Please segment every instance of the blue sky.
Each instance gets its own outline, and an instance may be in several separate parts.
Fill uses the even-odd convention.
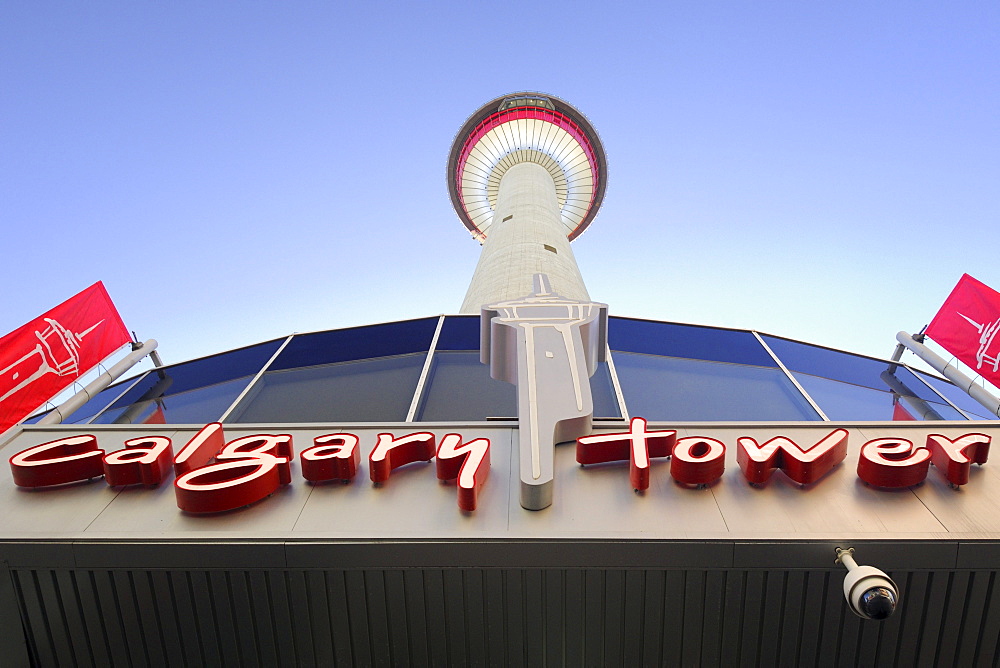
[[[896,331],[924,326],[964,271],[1000,290],[997,243],[1000,214],[1000,3],[721,2],[604,3],[57,2],[0,5],[0,219],[3,228],[0,330],[8,332],[95,281],[104,280],[128,326],[144,338],[155,337],[168,364],[300,331],[309,331],[457,311],[479,253],[451,208],[444,180],[445,159],[455,132],[479,105],[508,91],[537,90],[563,97],[586,114],[600,133],[610,160],[609,188],[600,216],[573,247],[592,297],[608,303],[612,314],[754,329],[867,354],[889,356]]]

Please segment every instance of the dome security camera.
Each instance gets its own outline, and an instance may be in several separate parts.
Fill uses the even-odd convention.
[[[844,595],[853,612],[864,619],[884,620],[892,615],[898,605],[899,597],[898,587],[882,570],[869,566],[859,566],[853,558],[854,548],[843,549],[838,547],[836,563],[841,563],[849,570],[844,581]]]

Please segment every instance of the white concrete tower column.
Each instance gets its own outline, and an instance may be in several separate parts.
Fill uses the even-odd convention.
[[[547,274],[553,292],[565,297],[582,301],[591,301],[574,257],[561,220],[555,184],[550,173],[537,163],[525,162],[510,167],[500,181],[494,217],[490,235],[485,240],[478,264],[461,308],[461,313],[479,313],[483,305],[510,301],[532,293],[532,277],[538,273]]]
[[[569,243],[581,234],[597,214],[605,192],[607,171],[603,148],[595,130],[580,112],[560,99],[536,93],[517,93],[492,100],[474,113],[459,132],[452,145],[447,173],[450,196],[457,212],[475,239],[483,244],[482,253],[461,308],[461,313],[479,314],[484,305],[510,301],[532,294],[534,274],[546,274],[553,292],[571,300],[591,301]]]

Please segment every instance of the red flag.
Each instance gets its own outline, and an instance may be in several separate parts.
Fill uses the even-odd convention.
[[[0,433],[17,423],[69,385],[131,339],[103,284],[98,282],[42,315],[0,339]]]
[[[1000,388],[1000,294],[967,274],[964,274],[928,327],[926,334],[964,363]]]

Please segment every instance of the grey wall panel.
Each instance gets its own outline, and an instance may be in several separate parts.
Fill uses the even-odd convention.
[[[404,614],[406,619],[405,626],[407,630],[410,654],[415,659],[429,656],[429,645],[428,641],[429,633],[426,615],[426,601],[422,591],[423,571],[416,569],[403,571],[404,595],[405,606],[401,609],[396,608],[398,612]]]
[[[22,631],[22,613],[18,595],[15,585],[15,577],[6,564],[0,561],[0,627],[6,631],[0,634],[0,656],[6,657],[11,666],[28,665],[29,661],[29,654],[27,642],[25,635]]]
[[[704,599],[705,603],[704,614],[704,627],[701,637],[701,660],[704,665],[721,665],[721,646],[723,627],[723,614],[725,598],[727,573],[723,571],[712,570],[705,572],[705,578]]]
[[[637,638],[637,634],[643,627],[643,614],[645,609],[644,572],[637,570],[625,570],[624,594],[625,606],[622,622],[623,637],[627,639],[624,645],[623,660],[626,665],[634,666],[641,665],[644,648],[644,644],[640,642],[628,642],[629,638]]]
[[[288,567],[321,568],[334,564],[346,568],[362,568],[372,566],[387,568],[423,567],[433,565],[457,568],[466,567],[495,567],[556,568],[593,566],[636,568],[724,568],[734,565],[734,545],[725,541],[574,541],[556,542],[526,541],[384,541],[376,542],[291,542],[284,545]],[[753,566],[774,566],[776,559],[804,565],[833,564],[834,543],[811,543],[810,552],[798,552],[792,547],[776,554],[776,543],[767,543],[768,547],[747,563]],[[251,553],[244,548],[242,562],[234,561],[232,565],[248,565],[247,554]],[[801,554],[807,554],[811,557],[795,561]]]
[[[1000,598],[997,594],[997,573],[993,571],[990,575],[989,589],[990,593],[987,598],[987,607],[979,636],[975,661],[982,665],[994,665],[1000,657]]]
[[[863,622],[844,605],[839,572],[798,570],[556,569],[423,569],[158,570],[18,569],[11,574],[32,659],[37,665],[803,665],[990,665],[995,658],[1000,618],[1000,597],[995,590],[996,571],[904,571],[893,573],[904,592],[902,610],[884,623]]]

